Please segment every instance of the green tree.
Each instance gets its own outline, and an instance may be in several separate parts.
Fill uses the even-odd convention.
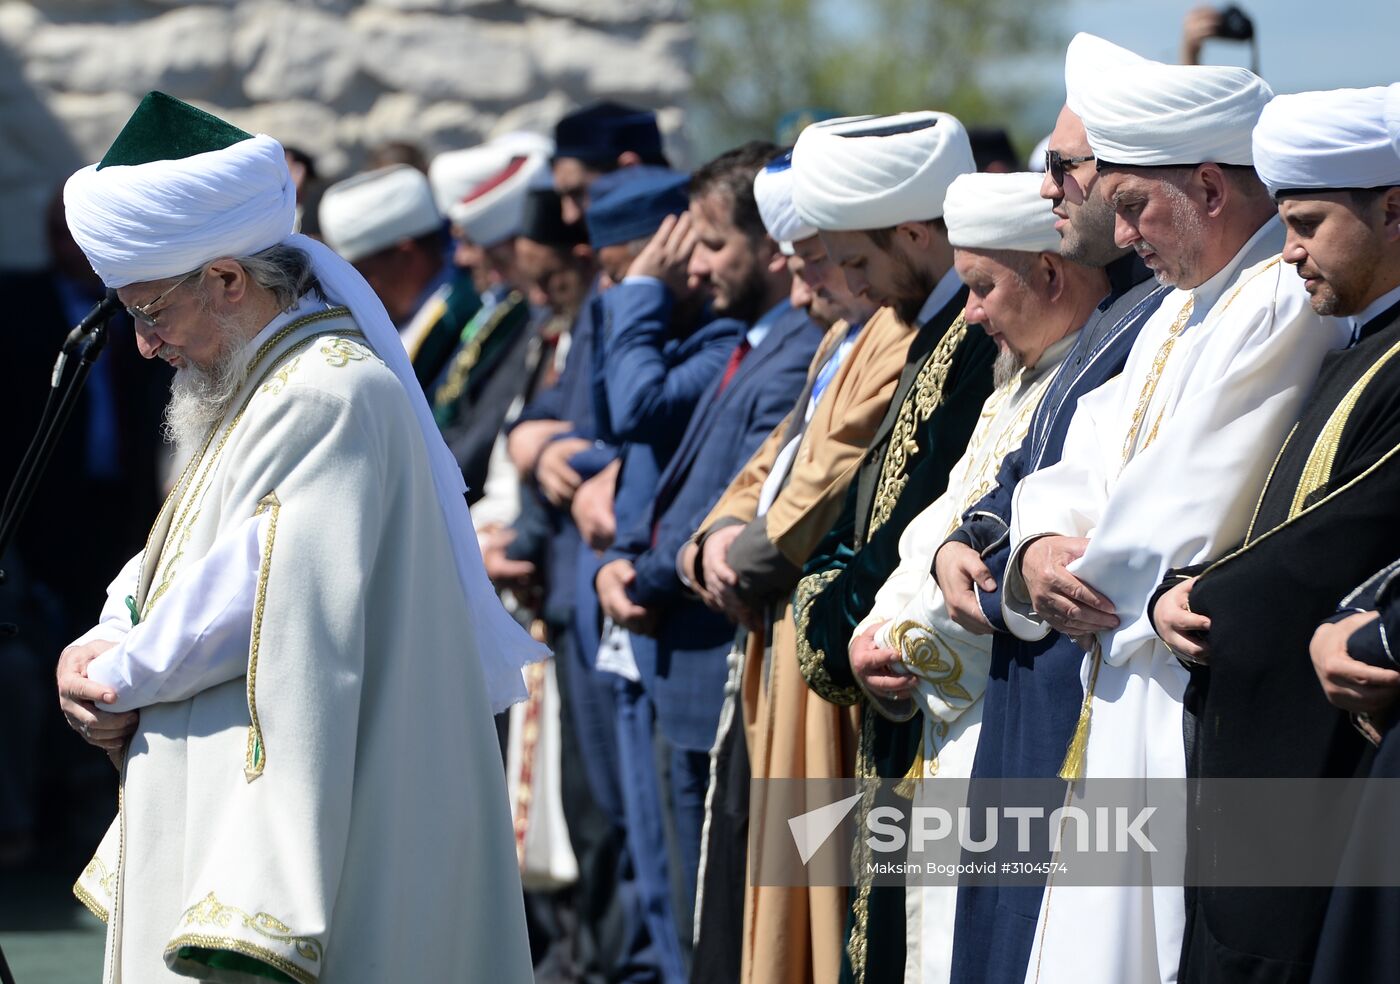
[[[801,107],[823,107],[846,114],[885,113],[931,108],[950,111],[969,124],[998,123],[1032,129],[1031,141],[1043,135],[1044,120],[1022,120],[1028,102],[1045,104],[1044,85],[1019,77],[1017,69],[1030,56],[1051,54],[1064,43],[1053,6],[1023,0],[694,0],[696,58],[692,105],[697,142],[702,150],[714,150],[754,136],[770,136],[782,114]]]

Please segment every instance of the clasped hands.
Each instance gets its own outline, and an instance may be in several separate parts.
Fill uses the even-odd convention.
[[[103,710],[99,706],[115,703],[116,695],[111,688],[88,679],[86,668],[92,660],[115,645],[111,642],[98,640],[81,645],[70,646],[61,653],[56,672],[56,678],[60,709],[71,727],[89,743],[103,749],[115,765],[120,767],[120,756],[127,741],[136,728],[139,720],[139,712],[115,713]]]
[[[1072,638],[1087,651],[1097,633],[1116,628],[1119,623],[1113,603],[1104,595],[1068,571],[1068,565],[1083,556],[1090,541],[1086,538],[1050,535],[1035,538],[1021,554],[1020,569],[1033,610],[1055,630]]]
[[[715,530],[704,537],[702,550],[693,540],[683,547],[678,558],[677,569],[692,582],[695,591],[707,607],[726,616],[730,621],[753,632],[763,631],[762,615],[742,599],[738,590],[738,576],[727,560],[728,551],[745,527],[735,523]]]

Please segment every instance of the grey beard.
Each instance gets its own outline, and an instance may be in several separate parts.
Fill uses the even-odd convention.
[[[162,433],[166,443],[172,443],[182,453],[192,453],[212,428],[222,420],[242,387],[253,352],[239,328],[231,323],[220,323],[219,330],[223,336],[222,353],[210,367],[201,367],[190,364],[176,371],[171,383],[171,398],[165,409]]]
[[[1022,366],[1016,354],[1009,349],[1000,350],[994,362],[993,369],[994,388],[999,388],[1009,383]]]

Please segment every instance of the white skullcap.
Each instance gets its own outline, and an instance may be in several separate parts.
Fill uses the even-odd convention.
[[[1231,165],[1252,165],[1251,133],[1265,104],[1273,95],[1268,85],[1251,71],[1237,67],[1171,65],[1148,60],[1096,36],[1080,33],[1069,43],[1065,71],[1068,107],[1083,120],[1090,146],[1100,163],[1135,166],[1194,165],[1207,162]]]
[[[441,214],[447,215],[452,205],[458,202],[476,187],[503,169],[512,156],[509,150],[490,143],[461,150],[444,152],[434,157],[429,166],[428,175],[436,207]]]
[[[1397,154],[1400,154],[1400,86],[1390,85],[1384,108],[1384,115],[1386,123],[1392,142]]]
[[[770,236],[778,243],[780,251],[785,255],[794,255],[793,243],[807,239],[817,234],[817,230],[800,219],[793,204],[793,182],[792,155],[789,151],[757,172],[754,182],[754,195],[761,218]]]
[[[551,137],[528,131],[521,130],[507,132],[491,139],[488,143],[489,146],[503,152],[507,158],[522,156],[527,157],[541,156],[549,160],[554,154],[555,144]]]
[[[977,173],[960,175],[950,185],[944,204],[944,219],[947,225],[950,244],[956,248],[1059,253],[1061,238],[1054,228],[1056,219],[1050,202],[1040,196],[1041,176],[1030,172],[1012,173]]]
[[[527,696],[520,667],[548,655],[502,607],[485,574],[464,496],[465,486],[459,465],[443,440],[397,332],[378,296],[348,262],[321,242],[293,232],[295,191],[280,143],[261,134],[226,147],[178,159],[80,170],[68,180],[64,194],[67,221],[76,241],[105,284],[113,288],[180,275],[216,258],[245,256],[281,244],[305,252],[327,302],[345,305],[371,348],[399,380],[422,436],[466,604],[478,635],[476,648],[493,714]]]
[[[407,165],[394,165],[354,176],[330,186],[323,195],[319,208],[320,228],[326,243],[351,263],[407,240],[438,230],[444,221],[435,204],[427,176]]]
[[[1400,92],[1400,83],[1387,87],[1320,91],[1278,96],[1265,108],[1253,132],[1253,150],[1256,169],[1272,195],[1287,190],[1364,189],[1400,185],[1400,159],[1385,117],[1387,96]]]
[[[821,230],[866,230],[888,228],[906,222],[940,218],[948,186],[957,175],[976,171],[967,132],[959,120],[946,113],[923,111],[884,117],[848,117],[814,123],[803,130],[793,151],[794,203],[801,221]]]
[[[448,218],[475,244],[489,248],[520,234],[523,224],[528,191],[549,169],[549,154],[537,154],[513,157],[497,174],[493,174],[448,209]]]

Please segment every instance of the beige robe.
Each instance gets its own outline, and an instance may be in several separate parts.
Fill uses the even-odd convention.
[[[794,458],[787,482],[765,515],[755,520],[761,488],[787,438],[791,418],[778,426],[734,480],[699,529],[701,535],[728,520],[760,525],[775,550],[799,569],[839,515],[848,488],[895,392],[913,331],[885,308],[866,323],[816,408]],[[771,648],[765,677],[764,638],[751,634],[743,669],[740,702],[753,778],[839,778],[853,775],[857,719],[855,709],[833,706],[809,690],[799,670],[791,603],[785,600],[770,623]],[[749,984],[794,984],[835,982],[839,975],[847,909],[845,888],[826,886],[799,888],[750,885],[746,890],[741,980]],[[751,817],[760,818],[764,811],[751,804]]]

